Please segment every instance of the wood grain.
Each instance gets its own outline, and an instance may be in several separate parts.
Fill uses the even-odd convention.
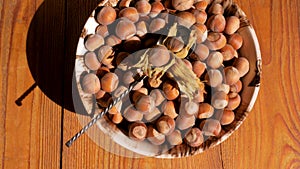
[[[82,121],[90,119],[83,115],[75,114],[69,106],[72,92],[72,74],[75,58],[75,52],[78,38],[85,21],[99,0],[22,0],[0,0],[0,63],[1,67],[0,74],[0,107],[0,168],[62,168],[66,169],[97,168],[111,169],[118,168],[146,169],[165,168],[194,168],[223,169],[240,168],[246,169],[261,168],[287,169],[300,167],[300,80],[300,4],[298,0],[287,0],[279,1],[263,0],[259,1],[249,0],[237,0],[237,2],[245,12],[256,31],[260,43],[263,61],[263,75],[260,93],[254,108],[244,123],[230,138],[220,145],[201,154],[186,158],[172,160],[149,158],[131,158],[119,156],[109,152],[100,147],[87,135],[83,135],[72,147],[68,148],[63,145],[72,135],[82,128]],[[39,43],[49,45],[34,44],[59,56],[48,59],[51,67],[56,67],[62,74],[56,77],[61,85],[56,94],[59,101],[48,94],[54,91],[45,91],[44,86],[37,86],[22,102],[22,106],[17,106],[15,102],[24,92],[38,80],[42,74],[32,74],[32,69],[40,70],[41,65],[37,64],[32,67],[32,63],[41,63],[38,61],[28,60],[28,55],[34,53],[38,54],[43,53],[40,48],[35,51],[25,51],[29,40],[33,45],[34,39]],[[32,23],[36,25],[35,35],[28,39],[28,32]],[[44,78],[44,83],[51,84],[55,77]],[[110,147],[112,143],[105,139],[101,141]],[[90,132],[97,132],[99,128],[93,127]],[[41,56],[35,59],[44,59]],[[81,112],[80,107],[76,113]],[[102,139],[98,135],[96,139]]]

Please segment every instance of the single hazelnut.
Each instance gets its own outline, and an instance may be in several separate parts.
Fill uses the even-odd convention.
[[[129,127],[129,137],[134,140],[138,141],[142,141],[146,138],[147,134],[147,126],[143,123],[139,123],[138,122],[131,124]]]
[[[165,135],[169,135],[170,134],[174,131],[175,127],[175,123],[174,119],[173,119],[170,117],[165,115],[161,117],[157,120],[156,125],[157,130],[161,133]]]
[[[192,64],[189,60],[185,59],[182,60],[186,67],[187,68],[190,70],[193,70],[193,68]]]
[[[135,81],[134,79],[134,75],[132,71],[128,71],[124,73],[122,78],[122,82],[126,85],[128,85]]]
[[[157,131],[153,126],[149,126],[148,129],[147,134],[147,138],[152,144],[156,145],[160,145],[164,143],[165,141],[165,135],[162,134]]]
[[[136,2],[135,7],[140,15],[143,16],[145,16],[149,14],[151,10],[151,5],[148,1],[144,0],[138,0],[140,1]]]
[[[148,78],[148,82],[151,87],[153,88],[157,88],[161,85],[162,81],[161,79],[158,79],[154,77],[150,78]]]
[[[151,11],[149,15],[149,16],[153,18],[155,17],[165,9],[164,5],[159,1],[156,1],[152,3],[151,6]]]
[[[167,81],[163,83],[163,90],[165,95],[168,100],[175,100],[179,95],[179,91],[173,83],[174,83],[176,82]]]
[[[221,115],[222,113],[222,115],[220,119],[221,126],[222,125],[227,125],[231,124],[234,120],[235,119],[235,115],[233,111],[232,110],[224,109],[226,110],[222,111]]]
[[[224,61],[228,61],[234,58],[234,57],[238,57],[237,56],[236,50],[229,44],[227,44],[219,51],[222,53]]]
[[[214,15],[209,18],[207,22],[208,28],[209,29],[214,32],[218,32],[219,33],[224,31],[226,23],[225,17],[221,14],[216,14],[218,15]]]
[[[94,35],[89,35],[87,38],[86,42],[85,43],[85,48],[90,51],[94,51],[95,50],[104,44],[104,40],[103,37],[97,34],[92,34]]]
[[[117,23],[115,32],[118,37],[122,40],[128,39],[132,37],[136,34],[136,28],[134,23],[128,19],[124,18],[121,18],[119,22]]]
[[[214,109],[210,104],[206,103],[200,103],[199,106],[198,115],[196,116],[200,119],[204,119],[212,117],[214,113]]]
[[[136,8],[132,7],[128,7],[123,9],[119,12],[119,18],[124,17],[125,17],[133,22],[137,22],[139,19],[139,14]]]
[[[117,98],[121,96],[127,89],[128,88],[124,86],[120,86],[114,91],[113,96],[115,98]]]
[[[161,108],[163,113],[165,114],[163,115],[166,115],[174,119],[178,116],[178,115],[175,108],[174,103],[173,101],[166,101],[162,104],[162,108]]]
[[[194,2],[194,0],[172,0],[172,5],[174,8],[175,9],[180,11],[184,11],[189,9],[193,6]]]
[[[195,16],[196,22],[196,23],[203,24],[206,22],[207,18],[207,14],[206,12],[201,10],[194,9],[190,11],[192,12],[191,13]]]
[[[195,123],[196,119],[194,115],[190,116],[186,116],[186,115],[179,114],[179,115],[176,119],[176,127],[181,130],[185,130],[195,125]]]
[[[192,26],[192,29],[196,31],[196,39],[197,37],[196,41],[198,45],[199,44],[203,42],[207,39],[208,35],[208,31],[206,25],[200,23],[196,23],[196,24]]]
[[[204,138],[202,133],[200,129],[198,128],[192,128],[185,136],[185,142],[192,147],[198,147],[204,142]]]
[[[103,46],[101,46],[98,51],[97,56],[98,54],[98,60],[102,63],[107,66],[111,65],[112,61],[115,58],[111,55],[113,55],[113,50],[111,46],[105,45]]]
[[[129,7],[132,0],[120,0],[119,7],[120,9],[124,8]]]
[[[227,18],[226,19],[226,27],[224,31],[226,34],[231,35],[233,34],[239,29],[240,25],[240,21],[238,17],[236,16],[231,16]]]
[[[141,37],[145,35],[148,31],[147,30],[148,26],[146,22],[145,21],[141,21],[137,23],[136,24],[136,31],[137,29],[136,34],[140,37]]]
[[[162,113],[161,112],[158,108],[155,108],[154,110],[144,115],[144,118],[146,122],[152,122],[159,118],[160,117]]]
[[[141,96],[147,96],[148,94],[148,89],[146,88],[140,88],[140,89],[133,91],[133,93],[131,99],[133,102],[134,103],[135,103],[139,100]]]
[[[84,56],[84,62],[87,67],[91,70],[98,70],[101,65],[97,58],[96,54],[93,52],[87,52]]]
[[[218,85],[215,89],[216,92],[221,92],[221,91],[226,93],[227,94],[230,92],[231,86],[230,86],[227,84],[221,83],[223,84]]]
[[[144,83],[145,82],[141,81],[137,83],[132,90],[134,91],[138,90],[144,86]]]
[[[96,32],[95,33],[103,37],[104,38],[108,36],[109,34],[108,29],[106,25],[98,25],[96,29]]]
[[[117,88],[119,83],[119,79],[117,75],[114,73],[108,72],[110,73],[105,74],[101,79],[101,84],[102,90],[104,90],[106,92],[112,92]]]
[[[203,134],[207,136],[218,136],[220,134],[221,130],[222,130],[221,125],[219,121],[214,119],[209,119],[202,121],[200,125],[200,129],[202,129]]]
[[[236,84],[230,85],[230,92],[239,93],[242,89],[242,84],[241,80],[240,80],[235,83]]]
[[[199,104],[192,101],[189,101],[185,103],[184,106],[184,110],[187,115],[196,115],[198,112],[199,108]]]
[[[141,121],[143,118],[143,114],[131,105],[127,107],[124,111],[123,115],[126,120],[130,122]]]
[[[168,63],[170,59],[170,53],[168,49],[165,46],[159,45],[157,46],[156,46],[150,49],[149,56],[149,63],[154,66],[156,67],[160,67]]]
[[[106,92],[102,90],[99,90],[95,95],[96,99],[100,99],[103,98]]]
[[[178,130],[174,130],[171,134],[167,136],[167,140],[169,143],[169,144],[173,146],[182,144],[182,139],[181,132]]]
[[[117,15],[115,9],[109,6],[104,6],[99,12],[96,17],[97,22],[103,25],[108,25],[112,23],[116,20]]]
[[[234,67],[233,66],[229,66],[224,68],[225,77],[224,80],[225,78],[225,83],[229,85],[232,85],[238,82],[240,78],[240,74],[238,70]]]
[[[105,42],[105,44],[112,47],[121,43],[123,41],[121,39],[114,35],[108,35],[110,36],[106,37]]]
[[[143,113],[147,113],[152,112],[155,108],[155,103],[154,99],[150,96],[146,96],[142,95],[144,96],[139,97],[135,104],[136,109]]]
[[[112,122],[116,124],[120,124],[123,120],[123,117],[121,113],[116,113],[118,114],[114,114],[112,118]]]
[[[100,90],[101,86],[99,79],[96,75],[92,73],[89,73],[85,75],[81,81],[81,85],[84,92],[90,94],[94,94],[98,92]]]
[[[221,49],[225,46],[227,42],[226,38],[222,33],[210,32],[209,31],[207,38],[206,44],[210,50],[217,50]]]
[[[181,51],[183,49],[184,45],[184,43],[181,38],[173,37],[169,37],[165,40],[164,44],[169,50],[175,53]]]
[[[208,13],[211,14],[215,14],[215,15],[219,14],[223,14],[224,13],[224,9],[222,5],[218,3],[217,3],[213,5],[209,8]]]
[[[229,44],[236,50],[240,49],[243,43],[243,38],[240,34],[236,33],[234,34],[233,34],[229,37],[228,41],[228,45]]]
[[[206,60],[207,56],[208,58],[209,53],[209,49],[206,45],[202,44],[197,44],[194,53],[195,51],[195,53],[197,57],[196,59],[202,61]]]
[[[196,23],[196,19],[194,15],[192,13],[185,11],[181,12],[180,11],[177,15],[176,13],[177,18],[176,16],[176,20],[178,24],[186,27],[189,28]]]
[[[193,64],[193,71],[196,75],[199,79],[201,75],[205,72],[206,68],[206,64],[200,61],[195,61]]]
[[[135,36],[132,37],[128,39],[123,43],[123,47],[125,51],[129,52],[133,52],[139,50],[140,50],[141,45],[141,41],[139,37]]]
[[[241,99],[240,95],[237,95],[237,96],[233,98],[229,98],[228,105],[227,104],[227,109],[231,110],[235,110],[240,104],[241,103]]]
[[[155,89],[150,92],[150,96],[155,100],[155,106],[157,106],[161,105],[162,102],[166,100],[165,95],[164,97],[163,92],[159,89]]]
[[[212,87],[216,87],[221,84],[222,84],[223,78],[222,73],[217,69],[210,69],[207,73],[205,77],[206,81],[207,79],[207,84],[211,86]]]
[[[244,76],[249,72],[250,66],[248,59],[244,57],[240,57],[238,58],[237,58],[233,64],[234,67],[239,71],[240,75],[240,77],[243,77]]]
[[[198,89],[196,93],[194,95],[193,101],[197,103],[200,103],[204,101],[204,95],[205,91],[202,89]]]
[[[225,108],[228,104],[228,99],[229,101],[228,95],[224,92],[217,92],[213,94],[211,99],[211,103],[214,108],[217,109],[221,109]]]
[[[194,4],[195,8],[200,11],[205,11],[208,5],[207,1],[203,0],[200,1]]]
[[[166,24],[165,20],[160,18],[156,18],[152,20],[149,26],[149,32],[153,33],[158,31],[164,28]]]
[[[223,57],[222,53],[218,52],[211,52],[206,61],[207,65],[213,69],[216,69],[222,66],[223,62]]]

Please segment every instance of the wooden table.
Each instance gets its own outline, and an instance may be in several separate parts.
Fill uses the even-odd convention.
[[[0,168],[10,169],[14,168],[68,168],[72,169],[91,168],[147,168],[177,168],[182,169],[186,168],[225,169],[236,168],[240,169],[295,168],[300,168],[300,49],[300,0],[259,0],[238,0],[237,2],[248,16],[256,31],[260,43],[263,60],[263,75],[261,88],[258,99],[253,110],[242,126],[230,138],[220,145],[201,154],[186,158],[169,160],[150,158],[140,158],[136,159],[121,157],[108,152],[99,147],[84,134],[70,149],[63,144],[82,127],[79,122],[72,106],[71,83],[75,52],[77,41],[84,23],[99,0],[0,0],[0,40],[1,65],[0,76],[0,97]],[[20,97],[25,93],[26,97]]]

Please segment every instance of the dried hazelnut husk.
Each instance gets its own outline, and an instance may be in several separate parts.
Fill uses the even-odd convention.
[[[163,92],[159,89],[155,89],[150,92],[150,96],[155,100],[155,106],[157,106],[161,105],[162,102],[166,100],[165,95],[164,97]]]
[[[97,34],[92,34],[94,35],[89,35],[86,40],[85,43],[85,48],[90,51],[94,51],[95,50],[104,44],[104,40],[103,37]]]
[[[208,13],[212,14],[216,14],[214,15],[219,14],[223,14],[224,12],[223,6],[221,4],[217,3],[213,5],[209,8]]]
[[[222,66],[223,62],[223,57],[222,53],[218,52],[214,52],[210,53],[210,54],[207,59],[206,62],[208,66],[214,69],[216,69]]]
[[[224,80],[225,78],[225,83],[229,85],[232,85],[238,82],[240,78],[240,74],[238,70],[235,67],[231,66],[227,66],[229,67],[225,67],[224,70],[225,77]]]
[[[105,44],[112,47],[121,43],[123,41],[121,39],[114,35],[108,35],[110,36],[106,37],[105,42]]]
[[[154,108],[154,110],[149,112],[150,113],[145,114],[144,117],[145,121],[148,122],[152,122],[159,118],[160,117],[162,113],[161,112],[158,108]]]
[[[226,34],[231,35],[233,34],[239,29],[240,25],[240,21],[238,17],[236,16],[231,16],[227,18],[226,19],[226,27],[224,31]]]
[[[140,37],[144,36],[147,32],[148,33],[147,29],[148,27],[147,23],[145,21],[141,21],[137,23],[136,24],[136,34]]]
[[[184,11],[189,9],[193,6],[194,2],[194,0],[172,0],[172,5],[174,8],[175,9],[180,11]]]
[[[87,67],[91,70],[95,70],[99,69],[99,68],[101,65],[97,58],[96,54],[93,52],[87,52],[84,56],[84,62]]]
[[[197,117],[200,119],[203,119],[212,117],[214,113],[214,109],[210,104],[206,103],[201,103],[200,105],[199,103],[199,108]]]
[[[103,37],[104,38],[108,36],[109,34],[108,29],[106,25],[98,25],[96,29],[96,32],[95,33]]]
[[[153,126],[149,126],[148,129],[147,134],[147,138],[152,144],[156,145],[160,145],[164,143],[165,141],[165,135],[162,134],[157,131]]]
[[[201,11],[205,11],[208,5],[207,1],[203,0],[202,0],[198,2],[194,4],[194,5],[196,9]]]
[[[172,144],[173,146],[182,144],[182,138],[180,130],[175,130],[171,133],[169,133],[171,134],[167,136],[167,140],[171,146]]]
[[[222,53],[224,61],[228,61],[234,58],[234,57],[238,57],[237,54],[236,50],[229,44],[227,44],[219,51]]]
[[[189,128],[195,125],[195,123],[196,119],[194,115],[190,116],[186,116],[186,115],[179,114],[179,115],[176,119],[176,127],[181,130],[184,130]]]
[[[241,103],[241,99],[240,95],[237,94],[237,96],[232,98],[229,98],[228,105],[227,104],[227,109],[231,110],[235,110],[240,104]]]
[[[200,61],[195,61],[193,64],[193,71],[196,75],[198,78],[205,72],[206,68],[206,64]]]
[[[123,115],[126,120],[130,122],[141,121],[143,119],[143,115],[140,111],[136,110],[136,108],[131,105],[127,107],[124,111]]]
[[[154,99],[150,96],[142,96],[140,97],[139,97],[135,104],[136,109],[143,113],[145,113],[152,112],[155,108],[155,103]]]
[[[140,15],[143,16],[145,16],[149,14],[151,10],[151,5],[148,1],[144,0],[138,0],[140,1],[136,2],[135,7]]]
[[[119,17],[122,18],[120,17],[125,17],[133,22],[137,22],[139,19],[139,14],[136,8],[132,7],[128,7],[123,9],[119,12]]]
[[[169,50],[175,53],[181,51],[183,49],[184,45],[184,43],[181,38],[173,37],[169,37],[165,40],[164,44]]]
[[[110,73],[105,74],[101,79],[101,84],[102,90],[104,90],[106,92],[112,92],[117,88],[119,83],[119,79],[117,75],[114,73],[108,72]]]
[[[206,12],[201,10],[194,9],[190,11],[192,12],[191,13],[195,16],[196,22],[196,23],[203,24],[206,22],[207,18],[207,14]]]
[[[203,134],[207,136],[218,136],[220,134],[221,130],[222,130],[221,125],[219,121],[214,119],[209,119],[202,121],[200,125],[200,129],[202,129]]]
[[[164,5],[159,1],[156,1],[152,3],[151,6],[151,11],[149,15],[149,16],[153,18],[155,17],[165,9]]]
[[[240,75],[240,77],[243,77],[244,76],[249,72],[250,66],[248,59],[244,57],[240,57],[238,58],[237,58],[233,64],[234,67],[239,71]]]
[[[208,35],[208,31],[206,25],[200,23],[196,23],[196,24],[192,26],[192,29],[196,31],[196,39],[197,37],[196,41],[198,44],[203,42],[207,39]]]
[[[193,128],[185,135],[185,139],[184,139],[187,143],[189,145],[192,147],[198,147],[204,142],[204,138],[202,133],[200,129],[198,128]]]
[[[164,65],[168,63],[170,59],[171,55],[170,57],[170,53],[169,51],[166,47],[161,45],[158,45],[150,49],[149,56],[149,63],[153,65],[154,66],[159,67]]]
[[[207,38],[206,44],[209,49],[212,50],[217,50],[221,49],[225,46],[227,41],[225,36],[221,33],[211,32],[209,32]]]
[[[174,131],[175,127],[175,123],[174,119],[173,119],[170,117],[165,115],[161,117],[157,120],[156,125],[157,130],[161,133],[165,135],[169,135],[170,134]]]
[[[89,73],[87,74],[82,78],[81,83],[82,88],[84,92],[90,94],[94,94],[98,92],[100,90],[101,86],[99,79],[96,75],[92,73]]]
[[[243,39],[241,35],[237,33],[236,33],[232,35],[228,38],[228,44],[229,44],[236,50],[240,49],[243,43]]]
[[[176,16],[176,20],[178,24],[186,27],[189,28],[194,24],[196,23],[196,19],[195,17],[192,13],[185,11],[181,12],[180,11],[177,15],[176,13],[177,18]]]
[[[173,101],[165,101],[162,105],[161,110],[162,108],[162,113],[163,111],[164,115],[166,115],[174,119],[178,116],[178,115],[175,108],[174,103]]]
[[[207,22],[208,28],[209,29],[214,32],[219,32],[219,33],[224,31],[226,23],[225,17],[221,14],[216,14],[218,15],[214,15],[209,18]]]
[[[228,95],[224,92],[220,91],[222,92],[217,92],[212,95],[211,103],[213,107],[217,109],[221,109],[225,108],[228,104],[228,99],[229,101]]]
[[[118,37],[122,40],[128,39],[132,37],[136,34],[136,28],[134,23],[128,19],[124,18],[123,18],[117,23],[115,32]]]
[[[167,81],[163,83],[163,90],[165,95],[168,100],[175,100],[179,95],[179,91],[175,85],[174,83],[176,82]]]
[[[117,15],[115,9],[109,6],[104,6],[99,12],[96,17],[97,22],[103,25],[108,25],[112,23],[116,20]]]
[[[197,44],[194,53],[195,51],[196,57],[195,59],[198,60],[203,61],[208,57],[209,53],[209,49],[206,45],[202,44]]]
[[[166,24],[166,21],[164,19],[158,18],[156,18],[152,20],[149,26],[149,32],[153,33],[158,31],[164,28]]]
[[[216,87],[222,83],[223,79],[222,73],[217,69],[210,69],[207,73],[205,77],[206,81],[207,79],[207,84],[211,86],[212,87]]]
[[[142,141],[146,138],[147,134],[147,126],[143,123],[136,122],[136,123],[131,124],[129,127],[129,137],[134,140],[138,141]]]

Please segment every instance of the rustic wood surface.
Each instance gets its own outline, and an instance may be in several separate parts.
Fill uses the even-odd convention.
[[[237,2],[247,15],[250,21],[254,26],[260,43],[263,61],[263,75],[260,93],[254,108],[242,126],[228,139],[224,143],[201,154],[186,158],[169,160],[150,158],[131,158],[121,157],[108,152],[97,146],[88,136],[84,135],[69,149],[63,144],[82,127],[77,118],[72,105],[72,91],[71,82],[77,41],[84,23],[88,16],[99,1],[94,0],[0,0],[0,66],[0,94],[0,168],[10,169],[21,168],[62,168],[66,169],[99,168],[123,169],[134,168],[150,169],[155,168],[177,168],[181,169],[192,168],[218,169],[222,168],[227,169],[235,168],[242,169],[276,169],[300,168],[300,34],[300,0],[280,0],[276,1],[266,0],[237,0]],[[24,93],[29,95],[21,97]]]

